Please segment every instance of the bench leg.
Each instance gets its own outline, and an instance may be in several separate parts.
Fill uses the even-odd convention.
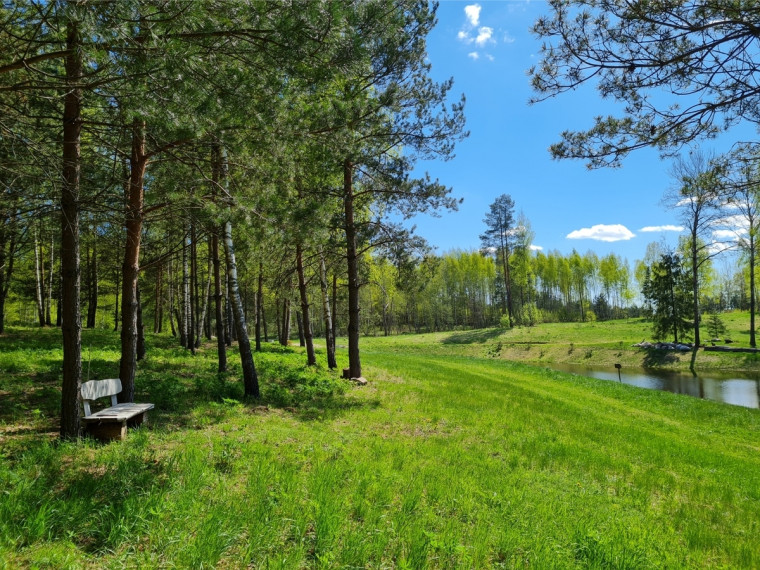
[[[137,427],[141,425],[148,425],[148,412],[146,411],[131,418],[127,422],[127,426],[131,428]]]
[[[86,425],[87,432],[100,441],[107,442],[115,439],[124,440],[126,436],[127,430],[126,421],[117,422],[93,422]]]

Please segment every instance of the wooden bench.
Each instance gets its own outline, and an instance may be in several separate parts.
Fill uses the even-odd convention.
[[[122,391],[121,379],[107,379],[105,380],[94,380],[86,382],[81,385],[81,395],[85,414],[83,418],[86,431],[101,441],[109,441],[115,439],[123,440],[126,436],[127,427],[135,427],[147,422],[147,411],[154,408],[154,404],[117,403],[116,395]],[[95,413],[91,413],[91,403],[96,400],[111,396],[111,406]]]

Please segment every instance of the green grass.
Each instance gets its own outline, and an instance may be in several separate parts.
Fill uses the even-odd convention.
[[[588,365],[591,361],[596,366],[610,368],[617,362],[629,370],[633,368],[684,370],[690,369],[691,353],[636,348],[632,344],[651,339],[651,323],[643,319],[627,319],[613,321],[582,323],[546,323],[531,327],[517,327],[507,330],[497,328],[416,335],[402,335],[372,339],[389,349],[395,347],[406,352],[416,351],[421,354],[458,355],[526,362],[545,366],[555,363]],[[755,372],[760,370],[760,354],[707,352],[699,350],[695,365],[697,370],[726,370]],[[735,347],[749,347],[749,317],[747,312],[733,312],[720,315],[729,330],[724,338],[731,338]],[[703,339],[707,331],[702,330]]]
[[[262,376],[263,402],[243,402],[238,369],[220,378],[214,371],[215,348],[210,346],[192,358],[165,337],[149,337],[150,352],[138,375],[138,398],[157,403],[151,429],[131,430],[126,441],[102,445],[91,442],[55,443],[60,350],[55,347],[57,331],[12,330],[0,343],[0,567],[86,567],[441,568],[522,567],[553,568],[760,567],[760,411],[552,372],[487,356],[481,351],[497,338],[489,331],[471,332],[472,338],[429,335],[363,340],[366,387],[349,387],[326,369],[307,370],[299,350],[273,349],[255,356]],[[118,337],[111,333],[86,331],[85,344],[92,343],[92,378],[116,375]]]

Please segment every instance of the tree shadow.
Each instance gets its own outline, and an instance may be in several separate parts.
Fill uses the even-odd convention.
[[[468,344],[483,343],[499,336],[505,331],[497,328],[492,328],[490,329],[480,329],[468,331],[462,331],[453,333],[442,340],[442,344]]]
[[[680,353],[676,353],[672,351],[653,348],[644,349],[646,353],[642,361],[642,368],[657,368],[675,363],[680,361]]]

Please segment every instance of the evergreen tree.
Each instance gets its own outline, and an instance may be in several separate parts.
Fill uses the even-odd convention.
[[[648,280],[644,282],[643,292],[644,298],[652,306],[653,335],[656,340],[663,340],[672,334],[673,342],[683,342],[688,334],[692,329],[693,323],[688,318],[693,312],[693,298],[691,294],[691,285],[688,273],[683,269],[680,258],[677,254],[669,252],[661,255],[660,259],[651,266]]]

